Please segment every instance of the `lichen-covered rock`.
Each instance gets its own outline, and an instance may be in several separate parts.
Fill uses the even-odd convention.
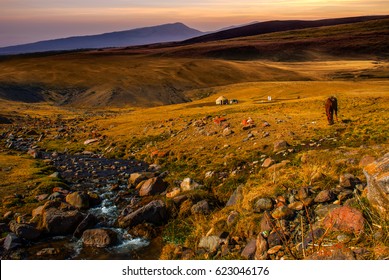
[[[367,179],[368,186],[367,187],[367,197],[371,204],[385,219],[389,219],[389,152],[381,158],[370,164],[364,168],[364,173]]]

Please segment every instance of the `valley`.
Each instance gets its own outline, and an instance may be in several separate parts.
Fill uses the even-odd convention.
[[[373,181],[387,177],[389,97],[387,27],[388,19],[370,22],[234,38],[218,42],[171,43],[125,48],[11,56],[0,58],[0,213],[3,237],[2,256],[6,259],[109,259],[118,256],[131,259],[359,259],[389,259],[389,227],[384,202],[388,195],[372,197]],[[339,108],[338,121],[329,126],[323,105],[329,96],[336,96]],[[215,105],[219,96],[239,102],[233,104]],[[57,221],[66,221],[62,228]],[[254,52],[247,51],[248,45]]]

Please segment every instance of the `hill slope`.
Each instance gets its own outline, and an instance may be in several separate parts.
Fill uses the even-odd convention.
[[[0,48],[0,54],[13,54],[52,51],[98,48],[117,47],[140,45],[162,42],[179,41],[204,34],[202,32],[188,27],[181,23],[175,23],[173,24],[167,24],[158,26],[148,27],[124,31],[114,32],[95,35],[72,37],[52,40],[42,41],[34,43],[20,45]]]
[[[357,23],[273,33],[227,40],[187,45],[169,43],[117,49],[108,49],[96,51],[49,54],[40,54],[6,57],[0,59],[0,99],[28,102],[52,101],[58,104],[89,107],[104,106],[136,106],[145,107],[187,102],[194,98],[201,98],[212,93],[211,87],[246,82],[269,81],[292,81],[350,79],[388,79],[388,64],[373,61],[389,57],[389,19],[384,19]],[[193,90],[200,91],[193,95]],[[316,61],[310,64],[306,61]]]
[[[388,18],[388,16],[363,16],[359,17],[340,18],[332,19],[328,19],[308,21],[298,20],[271,21],[256,23],[244,26],[221,31],[219,32],[208,34],[187,40],[182,43],[188,44],[200,43],[230,39],[240,37],[244,37],[264,34],[276,32],[294,30],[317,27],[330,26],[344,24],[348,24],[361,22]]]

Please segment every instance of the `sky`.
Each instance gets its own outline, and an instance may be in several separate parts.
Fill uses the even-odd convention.
[[[258,21],[296,19],[317,19],[369,15],[389,15],[389,0],[238,0],[140,0],[9,0],[0,0],[0,47],[51,39],[82,35],[98,34],[108,32],[125,30],[168,23],[181,22],[191,27],[204,31],[211,31],[233,25],[238,25]]]

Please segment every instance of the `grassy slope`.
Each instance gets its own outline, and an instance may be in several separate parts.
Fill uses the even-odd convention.
[[[3,58],[0,62],[0,98],[21,101],[29,101],[28,96],[35,95],[35,100],[53,101],[74,106],[121,106],[127,104],[140,107],[179,103],[188,101],[188,91],[195,89],[246,82],[263,81],[281,81],[318,79],[309,72],[291,64],[287,66],[253,60],[259,58],[276,61],[340,60],[361,58],[370,60],[389,55],[388,38],[389,19],[370,22],[268,34],[222,41],[181,46],[171,45],[160,45],[147,47],[98,51],[79,53],[49,54]],[[345,77],[335,75],[331,78],[341,79]],[[224,60],[228,58],[242,60]],[[24,95],[20,88],[25,89]]]

